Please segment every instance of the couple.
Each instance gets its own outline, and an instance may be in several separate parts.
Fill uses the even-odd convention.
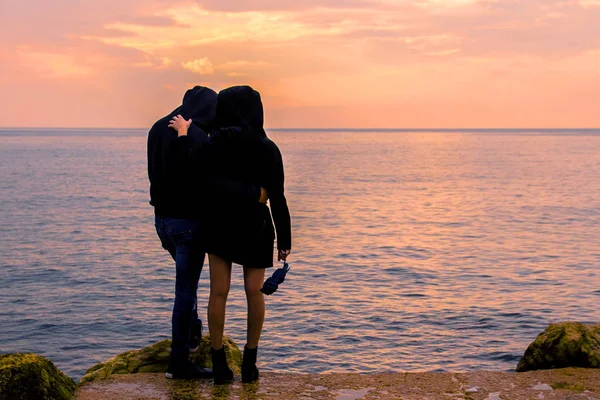
[[[216,385],[233,381],[233,373],[227,364],[223,341],[226,302],[230,286],[232,263],[242,264],[248,310],[247,342],[244,348],[242,367],[242,382],[247,383],[256,381],[260,375],[256,366],[257,351],[265,313],[264,294],[260,291],[265,277],[265,269],[273,266],[273,248],[276,229],[277,235],[278,260],[286,260],[291,248],[291,222],[284,191],[284,172],[281,154],[275,143],[268,139],[263,128],[263,107],[259,93],[248,86],[232,87],[217,93],[208,88],[197,86],[186,92],[181,106],[154,124],[148,135],[148,168],[151,202],[154,207],[156,228],[163,247],[172,255],[176,265],[175,300],[172,317],[172,340],[170,360],[165,377],[176,379],[213,378]],[[211,290],[208,305],[208,315],[213,371],[198,368],[189,359],[189,352],[197,350],[202,334],[202,322],[198,317],[197,288],[206,253],[209,258]],[[266,205],[268,198],[271,209]]]

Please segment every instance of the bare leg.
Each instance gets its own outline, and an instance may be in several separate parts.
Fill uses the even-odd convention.
[[[255,349],[258,345],[265,317],[265,302],[263,293],[260,290],[264,282],[265,270],[263,269],[244,268],[244,282],[248,308],[247,327],[247,342],[246,347],[250,349]]]
[[[216,350],[221,349],[223,345],[223,338],[225,318],[226,303],[230,287],[231,273],[232,266],[231,262],[225,260],[215,255],[209,254],[210,274],[210,294],[208,308],[208,319],[210,334],[212,348]]]

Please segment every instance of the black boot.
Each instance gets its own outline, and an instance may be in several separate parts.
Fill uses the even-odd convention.
[[[257,352],[258,348],[250,349],[245,346],[244,351],[241,371],[242,375],[242,383],[250,383],[254,382],[259,379],[259,371],[256,366],[257,356]]]
[[[232,370],[228,367],[224,346],[220,350],[215,350],[211,348],[211,352],[213,367],[213,371],[214,383],[217,385],[221,385],[233,382],[234,375]]]

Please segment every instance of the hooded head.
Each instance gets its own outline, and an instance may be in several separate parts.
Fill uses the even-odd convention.
[[[249,132],[255,135],[264,137],[266,135],[263,128],[264,118],[263,107],[260,94],[249,86],[235,86],[223,90],[219,93],[218,98],[217,111],[215,119],[216,128],[240,127]]]
[[[182,101],[182,105],[173,111],[172,115],[180,114],[186,119],[192,119],[193,123],[200,127],[205,128],[210,126],[216,114],[217,100],[218,96],[216,92],[208,88],[200,86],[195,86],[194,88],[187,90]]]

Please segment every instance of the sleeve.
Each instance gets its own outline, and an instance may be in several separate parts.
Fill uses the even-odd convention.
[[[147,153],[146,151],[147,159],[147,172],[149,181],[152,182],[153,175],[154,171],[154,166],[152,162],[152,149],[154,145],[154,140],[153,129],[152,127],[148,134],[147,143]]]
[[[209,142],[208,135],[201,129],[192,123],[188,130],[188,134],[185,136],[178,137],[175,141],[176,154],[180,159],[189,161],[198,155],[203,146],[206,146]]]
[[[266,188],[269,194],[269,200],[276,230],[277,236],[277,248],[280,250],[291,250],[291,219],[284,191],[284,170],[282,156],[277,146],[273,143],[272,152],[272,161],[270,167],[268,183]]]
[[[147,172],[150,185],[149,191],[150,199],[150,204],[153,205],[156,200],[156,195],[159,191],[160,181],[160,176],[159,176],[162,166],[160,157],[156,154],[159,147],[159,138],[156,131],[156,123],[150,130],[148,134],[147,145]]]

